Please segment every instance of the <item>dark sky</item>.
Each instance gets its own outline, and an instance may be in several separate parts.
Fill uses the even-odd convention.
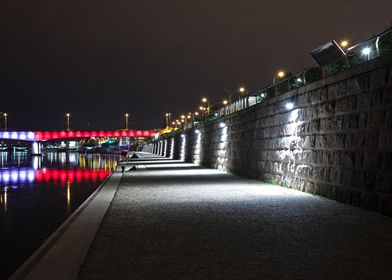
[[[1,0],[0,7],[0,111],[9,112],[9,129],[60,129],[64,127],[65,112],[71,112],[73,128],[111,129],[124,127],[124,112],[129,112],[131,126],[138,128],[153,128],[161,126],[164,112],[171,112],[176,115],[182,112],[193,111],[198,107],[200,97],[206,95],[213,101],[220,101],[225,94],[223,88],[233,90],[244,84],[252,92],[269,84],[276,70],[282,68],[295,72],[314,64],[309,54],[311,50],[332,39],[349,38],[353,44],[383,31],[392,21],[392,0],[309,0],[283,1],[241,0],[156,1],[110,0],[33,0]]]

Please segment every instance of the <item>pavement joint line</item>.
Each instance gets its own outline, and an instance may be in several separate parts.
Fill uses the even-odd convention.
[[[112,172],[90,196],[67,218],[25,262],[8,280],[31,279],[76,279],[80,269],[104,217],[114,197],[121,182],[122,175],[118,168]],[[89,213],[95,207],[101,210],[99,214]],[[82,236],[75,234],[78,232],[82,233],[88,231],[88,236]],[[73,247],[74,244],[82,244],[81,250]],[[91,222],[89,215],[96,221]]]

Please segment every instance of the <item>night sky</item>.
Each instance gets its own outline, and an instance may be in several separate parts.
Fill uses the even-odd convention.
[[[363,1],[359,0],[298,0],[294,1],[228,0],[169,1],[97,0],[91,1],[59,0],[1,0],[0,7],[0,111],[9,113],[9,129],[62,129],[65,125],[65,111],[72,114],[71,127],[82,129],[114,129],[124,127],[124,112],[130,112],[130,126],[136,128],[156,128],[162,126],[165,112],[179,113],[193,111],[198,107],[201,96],[208,96],[211,101],[219,102],[225,95],[224,88],[232,91],[243,85],[253,92],[269,84],[276,70],[284,68],[294,73],[314,64],[309,52],[327,41],[346,37],[354,44],[382,31],[392,20],[392,0]]]

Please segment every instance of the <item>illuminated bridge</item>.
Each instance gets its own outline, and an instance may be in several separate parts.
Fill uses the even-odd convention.
[[[0,139],[20,140],[27,141],[44,141],[60,139],[74,139],[79,138],[102,137],[155,137],[156,132],[152,130],[139,131],[133,130],[126,130],[124,131],[42,131],[44,132],[38,131],[34,132],[30,131],[6,131],[0,132]]]
[[[22,141],[28,141],[32,142],[32,154],[40,155],[42,146],[41,142],[45,141],[61,139],[59,140],[66,140],[83,138],[98,137],[154,137],[157,133],[153,130],[125,130],[123,131],[35,131],[37,132],[29,131],[6,131],[0,132],[0,139]]]

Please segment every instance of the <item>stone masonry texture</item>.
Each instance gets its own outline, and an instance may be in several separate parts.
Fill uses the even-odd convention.
[[[295,90],[271,97],[260,103],[238,112],[230,114],[216,121],[196,127],[168,137],[169,143],[174,139],[173,152],[175,158],[193,162],[246,177],[254,178],[332,199],[364,208],[392,215],[392,57],[382,57]],[[294,103],[294,109],[288,110],[284,105],[288,102]],[[149,146],[157,145],[162,140]]]

